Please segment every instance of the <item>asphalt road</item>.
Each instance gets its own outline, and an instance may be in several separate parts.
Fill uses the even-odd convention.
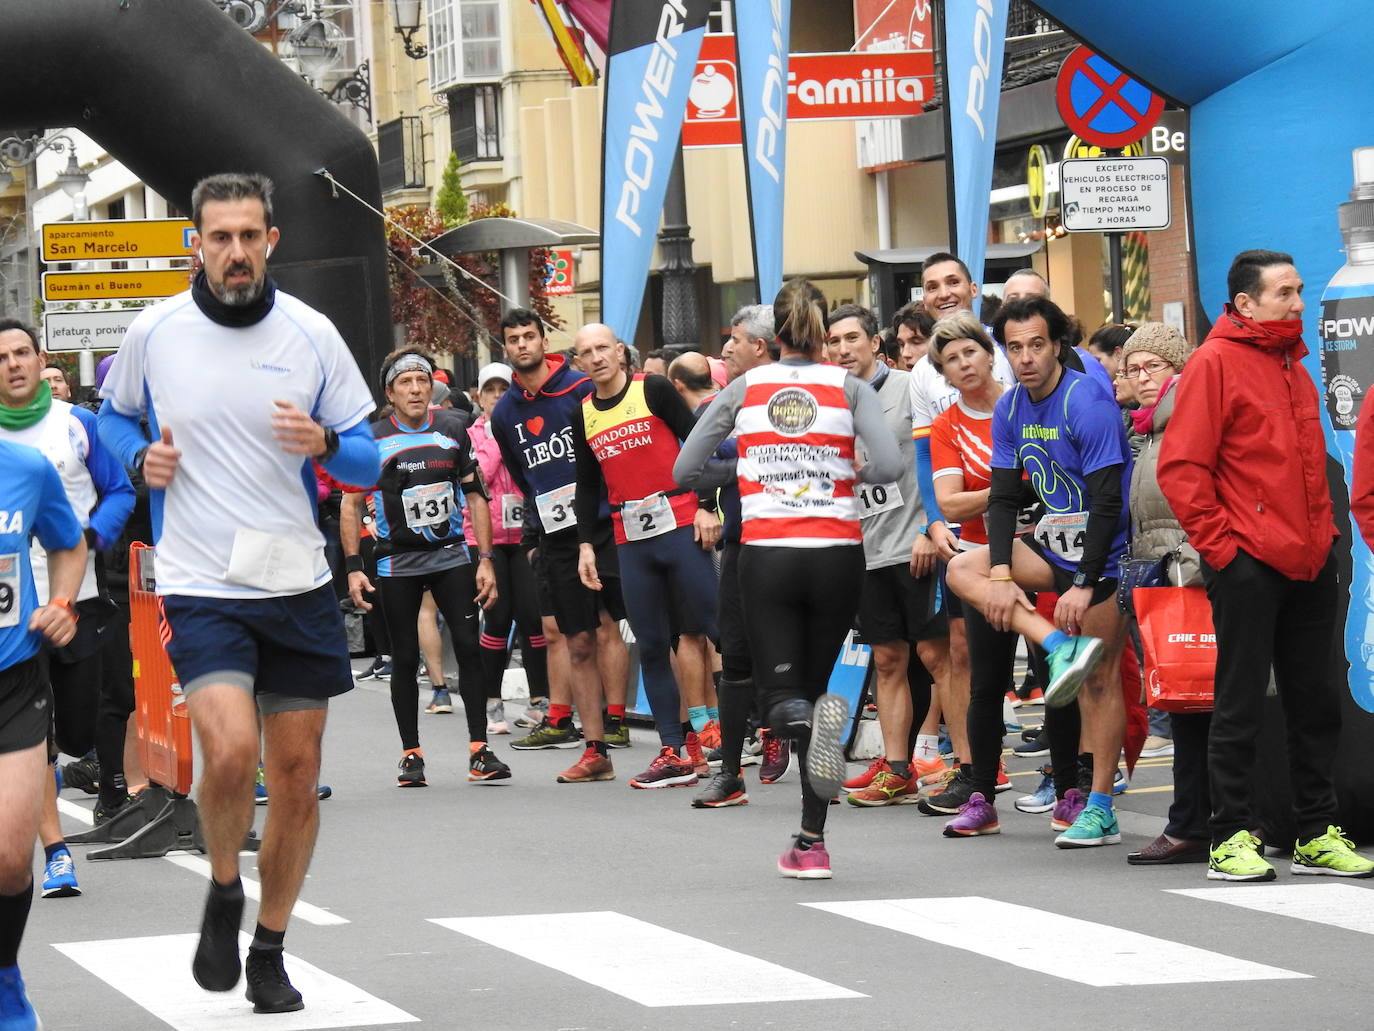
[[[206,882],[199,856],[89,863],[75,846],[82,897],[35,901],[20,964],[47,1029],[395,1028],[571,1029],[1020,1027],[1151,1028],[1166,1023],[1282,1028],[1362,1027],[1374,1023],[1374,1000],[1366,960],[1374,931],[1374,883],[1289,877],[1285,859],[1273,884],[1228,886],[1206,881],[1203,866],[1131,868],[1124,855],[1159,833],[1169,798],[1169,760],[1145,760],[1119,805],[1126,839],[1120,846],[1071,853],[1054,849],[1047,817],[1016,813],[1010,799],[1035,787],[1039,760],[1013,760],[1014,790],[1000,797],[1001,835],[953,841],[912,805],[879,809],[832,808],[827,836],[835,878],[801,883],[778,876],[774,865],[799,817],[797,773],[766,787],[750,771],[750,805],[718,811],[690,809],[691,789],[636,791],[627,783],[654,755],[648,731],[636,730],[634,748],[614,752],[617,781],[559,786],[553,779],[577,751],[511,752],[508,737],[494,740],[516,775],[501,784],[468,784],[462,715],[421,718],[430,788],[395,788],[396,742],[385,684],[366,684],[333,705],[326,742],[324,780],[332,786],[312,870],[287,939],[288,965],[308,1004],[298,1015],[255,1016],[240,991],[214,996],[193,986],[188,967]],[[63,798],[64,824],[76,832],[90,798],[68,789]]]

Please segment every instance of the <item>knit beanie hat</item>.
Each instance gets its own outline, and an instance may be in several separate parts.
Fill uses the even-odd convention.
[[[1191,352],[1191,347],[1175,327],[1162,323],[1144,323],[1128,338],[1122,349],[1121,359],[1123,363],[1130,354],[1137,351],[1144,351],[1159,355],[1163,359],[1167,361],[1177,370],[1181,370]]]

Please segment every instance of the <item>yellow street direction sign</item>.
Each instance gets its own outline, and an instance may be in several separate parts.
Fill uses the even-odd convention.
[[[145,298],[159,298],[171,296],[190,288],[189,272],[185,269],[164,270],[79,272],[45,272],[42,277],[43,298],[47,301],[79,301],[100,299]]]
[[[42,226],[42,260],[46,262],[186,257],[192,253],[190,239],[194,228],[191,222],[183,219],[153,219],[47,223]]]

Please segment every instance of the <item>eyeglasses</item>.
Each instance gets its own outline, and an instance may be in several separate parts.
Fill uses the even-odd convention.
[[[1172,364],[1162,360],[1155,360],[1143,365],[1135,366],[1128,365],[1117,374],[1117,378],[1138,379],[1142,373],[1149,377],[1153,377],[1167,370],[1172,370]]]

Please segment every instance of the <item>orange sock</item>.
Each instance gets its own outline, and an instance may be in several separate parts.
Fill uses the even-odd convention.
[[[485,748],[486,748],[488,743],[485,741],[472,741],[470,744],[470,754],[475,754]]]
[[[423,759],[423,753],[421,748],[417,747],[415,748],[405,749],[402,756],[413,754]]]

